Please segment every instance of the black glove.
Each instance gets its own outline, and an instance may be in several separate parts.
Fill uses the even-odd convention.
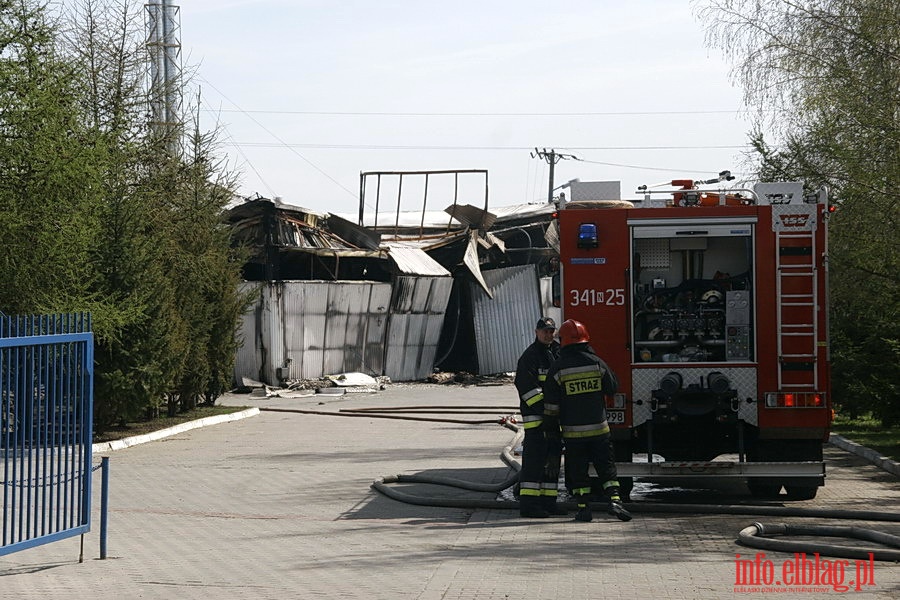
[[[558,417],[546,417],[545,415],[542,427],[546,439],[553,440],[557,440],[561,439],[561,432]]]

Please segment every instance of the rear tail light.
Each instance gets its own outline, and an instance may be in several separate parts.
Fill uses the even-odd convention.
[[[765,394],[765,405],[769,408],[821,408],[825,407],[825,394],[818,392],[786,392],[774,393],[770,392]]]

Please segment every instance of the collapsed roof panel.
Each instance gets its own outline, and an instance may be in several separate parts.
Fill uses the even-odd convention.
[[[471,205],[459,205],[455,204],[446,208],[445,212],[464,225],[470,227],[483,230],[489,230],[496,220],[496,215],[495,215],[485,209],[481,209]]]
[[[360,226],[335,214],[329,214],[327,218],[327,224],[330,231],[358,247],[373,250],[379,249],[381,242],[381,235],[374,231],[365,227]]]
[[[414,275],[448,277],[450,276],[450,272],[421,249],[401,246],[389,246],[388,251],[388,255],[397,268],[400,273],[406,275]]]
[[[250,256],[244,268],[244,277],[248,280],[333,280],[338,279],[386,281],[391,277],[387,251],[380,249],[380,236],[339,217],[313,211],[291,204],[259,198],[234,206],[225,215],[232,227],[234,241],[248,249]]]
[[[397,212],[386,222],[382,219],[376,232],[371,226],[361,226],[342,216],[313,211],[281,201],[258,198],[232,207],[227,214],[236,241],[250,250],[251,256],[245,269],[245,277],[250,280],[364,279],[386,281],[394,274],[439,276],[468,271],[483,290],[490,294],[480,274],[483,268],[535,263],[541,272],[556,252],[545,237],[553,223],[554,206],[549,204],[529,204],[498,207],[489,211],[476,205],[455,203],[440,211]]]

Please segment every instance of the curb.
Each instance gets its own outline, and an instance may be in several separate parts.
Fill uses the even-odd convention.
[[[157,440],[200,427],[238,420],[259,414],[259,408],[256,407],[233,413],[207,417],[143,435],[134,436],[112,441],[92,444],[92,453],[100,453],[118,450],[144,443]]]
[[[876,466],[897,476],[900,476],[900,464],[889,458],[883,456],[874,450],[847,439],[839,435],[831,434],[828,442],[837,447],[864,458]]]

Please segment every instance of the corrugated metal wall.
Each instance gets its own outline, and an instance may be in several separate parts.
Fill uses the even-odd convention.
[[[385,374],[395,381],[412,381],[425,378],[432,373],[438,343],[453,282],[451,277],[419,277],[403,276],[395,278],[385,350]]]
[[[263,366],[265,354],[268,344],[264,344],[261,336],[262,306],[261,298],[257,297],[256,301],[242,317],[238,335],[242,342],[236,353],[234,372],[239,385],[242,377],[246,377],[258,381],[263,378]],[[241,293],[253,290],[259,291],[265,286],[258,282],[244,282],[240,287]]]
[[[391,286],[383,283],[349,281],[343,282],[304,282],[284,282],[280,299],[281,309],[284,362],[288,379],[304,379],[345,372],[360,372],[379,376],[383,370],[382,342],[386,325]]]
[[[363,372],[374,376],[383,374],[383,352],[391,290],[390,283],[348,281],[344,282],[290,281],[261,284],[259,303],[244,315],[241,334],[245,342],[238,352],[235,371],[238,378],[249,377],[274,386],[284,379],[306,379],[347,372]]]
[[[272,282],[266,284],[261,290],[261,318],[259,322],[261,346],[263,357],[262,373],[264,382],[272,384],[278,384],[277,369],[283,367],[285,359],[284,339],[282,334],[283,328],[283,318],[281,297],[283,293],[283,282]]]
[[[482,272],[485,280],[494,295],[492,300],[479,286],[470,286],[479,374],[490,374],[514,371],[519,357],[524,349],[534,340],[535,325],[541,314],[541,302],[537,273],[533,264]]]
[[[431,374],[453,281],[450,277],[399,276],[392,283],[299,281],[244,284],[261,289],[258,301],[244,316],[240,333],[245,343],[237,352],[235,371],[238,382],[243,376],[275,386],[283,379],[310,379],[332,374],[357,371],[373,375],[385,374],[395,381],[421,380]],[[488,374],[514,371],[520,353],[533,341],[535,324],[549,291],[541,289],[534,265],[484,271],[484,277],[494,296],[493,300],[477,285],[470,286],[479,374]]]

